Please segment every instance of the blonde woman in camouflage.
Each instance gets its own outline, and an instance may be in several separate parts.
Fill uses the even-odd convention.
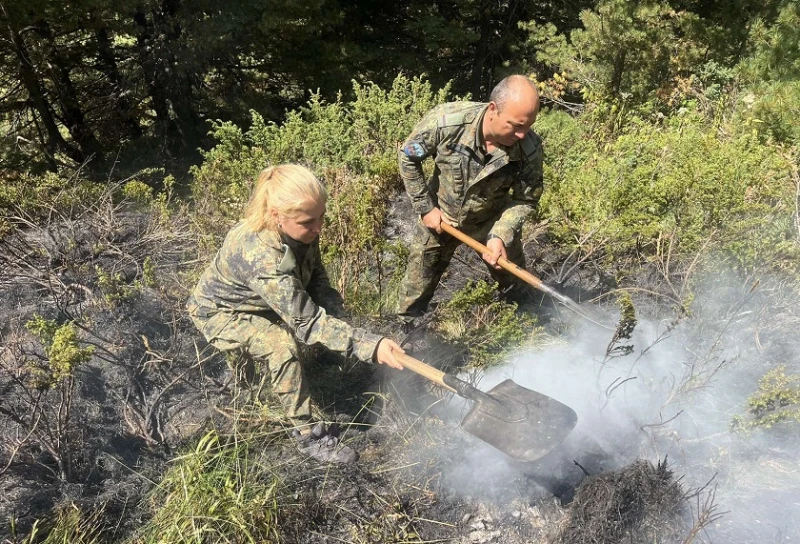
[[[401,370],[394,354],[404,352],[394,341],[351,326],[337,317],[343,315],[343,302],[340,295],[331,285],[321,260],[318,238],[323,225],[327,196],[325,189],[311,171],[299,165],[285,164],[265,169],[260,174],[243,219],[228,233],[222,246],[202,276],[187,304],[191,318],[209,342],[222,351],[241,350],[258,365],[260,371],[268,374],[272,390],[295,426],[294,435],[302,452],[322,461],[345,463],[356,461],[358,453],[341,443],[322,423],[312,421],[310,397],[297,342],[308,344],[319,343],[334,351],[366,361],[373,361]]]

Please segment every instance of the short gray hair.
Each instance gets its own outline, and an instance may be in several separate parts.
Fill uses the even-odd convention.
[[[526,77],[518,74],[508,76],[499,82],[493,89],[490,95],[490,101],[495,103],[498,110],[502,109],[508,101],[519,95],[518,91],[521,85],[528,85],[536,91],[535,85]]]

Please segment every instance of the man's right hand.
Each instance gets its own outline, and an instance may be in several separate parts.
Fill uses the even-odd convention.
[[[434,207],[432,210],[422,217],[422,222],[425,227],[440,234],[442,233],[441,227],[441,223],[444,222],[448,224],[452,223],[446,219],[438,207]]]

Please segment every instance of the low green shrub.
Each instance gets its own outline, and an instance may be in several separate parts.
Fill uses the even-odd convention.
[[[102,293],[105,304],[111,308],[128,301],[140,294],[145,287],[156,288],[159,284],[156,272],[156,266],[152,256],[147,256],[143,259],[140,277],[128,283],[121,272],[113,273],[96,264],[95,269],[95,275],[98,287]]]
[[[108,272],[100,266],[96,264],[95,271],[98,285],[107,304],[111,307],[113,307],[120,303],[131,299],[138,291],[138,285],[134,284],[127,284],[121,272],[112,273]]]
[[[71,322],[59,325],[55,321],[45,319],[36,313],[33,318],[26,323],[26,328],[40,339],[45,349],[47,360],[36,364],[31,363],[30,369],[36,386],[41,389],[48,388],[53,388],[60,384],[67,378],[71,378],[78,366],[89,361],[94,351],[94,346],[81,348],[76,326]]]
[[[383,316],[393,312],[397,305],[399,290],[408,261],[408,248],[399,240],[392,241],[381,239],[375,245],[375,250],[369,258],[359,257],[358,261],[348,260],[344,253],[329,254],[326,260],[328,264],[326,268],[333,285],[342,293],[348,313],[354,315]]]
[[[36,175],[24,173],[16,174],[1,173],[0,178],[0,235],[14,228],[16,222],[12,217],[20,217],[33,221],[50,216],[53,212],[69,214],[73,210],[81,210],[81,204],[94,200],[104,191],[104,187],[75,175],[70,176],[51,173]]]
[[[786,373],[786,367],[782,365],[766,373],[759,381],[757,391],[747,399],[748,411],[747,416],[735,416],[732,421],[731,426],[733,430],[746,430],[759,427],[764,428],[769,428],[781,422],[788,421],[800,422],[800,376]]]
[[[354,100],[345,103],[341,98],[332,103],[325,103],[318,94],[313,95],[305,107],[288,113],[282,125],[267,122],[256,112],[252,112],[252,124],[246,131],[230,122],[215,121],[211,133],[218,145],[203,154],[204,162],[193,170],[192,193],[206,232],[223,233],[240,215],[258,172],[271,165],[289,162],[307,165],[320,175],[330,172],[357,180],[359,190],[375,192],[385,201],[386,190],[399,188],[396,154],[398,146],[425,112],[431,107],[446,100],[450,89],[446,87],[434,93],[429,83],[419,78],[409,79],[401,75],[396,78],[390,90],[386,91],[374,84],[362,85],[354,82]]]
[[[777,149],[762,145],[751,133],[741,132],[723,136],[718,128],[707,126],[702,117],[687,111],[659,126],[640,121],[629,125],[621,136],[609,141],[588,133],[568,153],[568,157],[550,162],[550,175],[542,201],[543,214],[551,221],[551,233],[567,247],[579,249],[578,239],[585,245],[588,239],[601,240],[609,262],[632,254],[644,261],[656,257],[661,239],[670,238],[675,242],[672,249],[675,259],[696,254],[712,239],[734,268],[749,270],[766,262],[778,267],[795,267],[797,254],[793,216],[796,188],[789,159]]]
[[[480,280],[476,282],[471,281],[437,309],[438,316],[434,324],[435,330],[448,342],[462,349],[468,354],[469,364],[474,367],[487,367],[501,363],[509,354],[523,345],[534,341],[541,328],[536,326],[536,318],[530,315],[517,312],[517,304],[500,300],[497,292],[498,284]]]
[[[122,195],[126,198],[134,202],[141,204],[150,204],[153,200],[154,196],[154,192],[153,188],[143,182],[136,180],[132,180],[125,183],[122,187]]]
[[[76,455],[83,439],[73,412],[77,369],[89,361],[95,350],[94,346],[81,347],[77,326],[72,322],[60,324],[36,314],[25,324],[26,329],[41,341],[44,357],[38,348],[33,351],[9,349],[6,357],[0,361],[0,371],[4,385],[4,395],[16,400],[3,406],[2,423],[24,437],[11,455],[15,457],[22,446],[32,447],[51,458],[58,467],[57,477],[65,481],[72,481],[80,456]]]

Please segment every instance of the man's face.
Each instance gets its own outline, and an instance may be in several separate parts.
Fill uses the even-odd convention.
[[[484,127],[484,138],[492,142],[505,146],[510,146],[525,137],[537,117],[538,109],[536,102],[525,103],[508,99],[502,110],[499,110],[494,102],[490,102],[486,115]]]

